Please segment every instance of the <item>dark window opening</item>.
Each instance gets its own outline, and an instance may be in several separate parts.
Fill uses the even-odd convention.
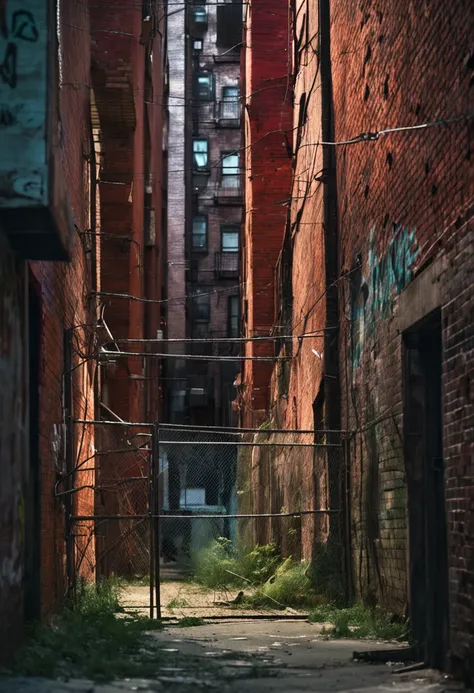
[[[200,295],[195,295],[192,300],[192,318],[193,322],[201,322],[208,323],[210,319],[210,295],[207,293]]]
[[[201,101],[211,101],[214,99],[215,91],[215,82],[213,73],[209,71],[203,71],[194,73],[194,82],[193,86],[195,99]]]
[[[239,337],[240,331],[240,303],[239,296],[230,296],[228,299],[228,336],[232,338]]]
[[[207,236],[208,224],[207,217],[203,215],[193,215],[192,236],[192,249],[199,251],[207,251]]]
[[[239,48],[242,41],[242,4],[239,2],[234,3],[230,2],[217,6],[217,46],[224,48]]]

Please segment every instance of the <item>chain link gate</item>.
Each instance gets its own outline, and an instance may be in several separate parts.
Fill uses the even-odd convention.
[[[240,593],[253,598],[252,614],[264,607],[254,598],[261,593],[265,570],[291,557],[295,565],[304,561],[315,592],[339,599],[345,593],[344,481],[345,475],[340,432],[295,431],[260,429],[225,429],[164,424],[154,425],[96,421],[75,423],[75,427],[95,425],[96,448],[76,462],[69,479],[76,490],[88,484],[94,491],[89,505],[73,503],[69,550],[73,552],[74,582],[88,560],[88,549],[94,540],[98,578],[116,575],[128,581],[123,591],[123,606],[159,617],[216,617],[229,615],[229,608],[237,606]],[[276,597],[265,599],[265,611],[285,607]]]
[[[162,613],[167,616],[219,617],[229,615],[229,608],[243,608],[245,596],[253,597],[244,604],[253,612],[272,607],[278,611],[285,605],[269,595],[267,599],[262,589],[266,563],[271,566],[270,552],[279,557],[280,563],[289,558],[296,564],[304,560],[314,591],[342,600],[347,590],[344,539],[344,462],[340,432],[320,432],[316,437],[314,431],[227,429],[160,424],[156,434],[159,449],[160,581]]]

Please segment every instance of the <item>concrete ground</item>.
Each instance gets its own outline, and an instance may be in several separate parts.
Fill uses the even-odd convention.
[[[352,661],[353,650],[381,649],[394,646],[383,643],[349,640],[328,640],[322,635],[318,626],[302,621],[240,620],[208,624],[189,628],[170,628],[153,634],[152,646],[170,656],[169,666],[163,666],[155,681],[129,680],[99,685],[86,681],[56,682],[30,678],[0,679],[0,693],[109,693],[165,691],[173,693],[189,693],[199,690],[216,690],[228,693],[264,693],[333,692],[346,693],[353,691],[364,693],[448,693],[464,690],[461,685],[436,672],[426,670],[402,674],[394,672],[403,665],[367,664]]]
[[[233,611],[224,604],[234,599],[241,590],[234,588],[223,588],[211,589],[183,580],[168,580],[161,583],[160,589],[161,617],[166,618],[182,618],[186,617],[199,618],[232,617]],[[125,585],[121,589],[121,604],[129,612],[133,611],[143,615],[149,615],[149,586],[134,583]],[[250,618],[256,615],[267,615],[273,612],[268,608],[264,611],[246,608],[245,612]],[[246,589],[244,594],[249,595],[253,594],[256,590]],[[277,609],[273,614],[278,615]]]

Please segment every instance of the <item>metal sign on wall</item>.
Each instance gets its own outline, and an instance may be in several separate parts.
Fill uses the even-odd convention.
[[[68,259],[70,232],[69,210],[61,168],[59,147],[54,145],[54,139],[57,135],[57,98],[58,94],[56,24],[55,2],[51,0],[0,0],[0,225],[9,236],[13,247],[24,257],[38,259]]]

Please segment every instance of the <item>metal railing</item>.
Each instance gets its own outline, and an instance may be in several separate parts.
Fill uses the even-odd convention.
[[[239,264],[239,252],[215,252],[214,268],[215,274],[217,278],[235,277],[238,276]]]
[[[217,102],[216,107],[216,119],[220,127],[240,127],[241,105],[239,101],[222,100]]]
[[[242,204],[243,194],[243,189],[241,175],[240,173],[238,174],[226,175],[222,175],[216,186],[214,195],[216,204]]]

